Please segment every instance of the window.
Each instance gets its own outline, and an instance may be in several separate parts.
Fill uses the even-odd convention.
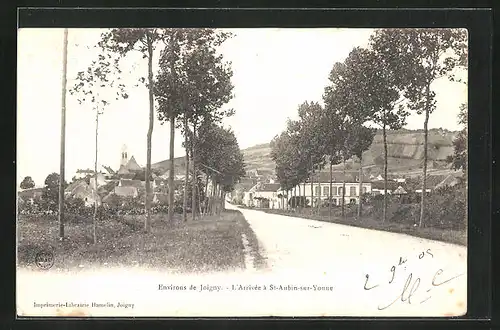
[[[337,189],[338,188],[334,186],[333,188],[332,186],[332,194],[333,196],[338,195]]]
[[[329,196],[329,186],[325,186],[324,188],[323,186],[323,195],[325,196]]]
[[[315,195],[319,196],[320,194],[320,189],[321,187],[320,186],[316,186],[315,189]]]
[[[367,187],[363,187],[363,194],[366,194],[367,192]]]
[[[338,195],[342,195],[343,188],[342,187],[338,187]]]
[[[356,196],[356,187],[350,187],[350,196]]]
[[[350,204],[356,204],[356,199],[352,198],[350,200]]]
[[[332,205],[337,205],[337,200],[338,199],[334,198],[332,200]]]

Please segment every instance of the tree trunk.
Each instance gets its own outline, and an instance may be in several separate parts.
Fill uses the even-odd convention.
[[[215,214],[215,204],[216,192],[217,184],[215,180],[216,179],[212,179],[212,184],[213,182],[212,188],[212,192],[210,200],[210,213],[211,215]]]
[[[197,203],[197,210],[198,214],[202,215],[202,204],[201,197],[202,195],[199,188],[199,182],[197,185]]]
[[[318,191],[319,189],[318,196],[318,206],[317,204],[318,211],[318,215],[322,214],[321,213],[321,199],[322,193],[321,180],[318,180]]]
[[[387,174],[388,160],[387,139],[386,129],[385,118],[385,110],[384,112],[383,133],[384,154],[384,190],[383,211],[383,217],[382,221],[384,222],[386,221],[387,213]]]
[[[420,227],[422,226],[425,213],[426,186],[427,176],[427,168],[428,146],[427,147],[428,139],[428,130],[429,114],[430,116],[429,109],[429,103],[430,85],[428,84],[426,88],[426,99],[427,97],[426,104],[425,112],[424,131],[424,153],[423,176],[422,183],[421,204],[419,226]]]
[[[145,201],[145,219],[144,230],[149,233],[151,225],[150,223],[151,219],[150,208],[151,210],[151,187],[150,183],[151,163],[152,141],[152,136],[154,124],[154,106],[153,83],[153,79],[152,62],[153,52],[152,39],[148,32],[146,35],[147,42],[148,60],[148,78],[149,100],[149,124],[147,136],[147,155],[145,175],[146,200]]]
[[[59,239],[61,242],[64,238],[64,194],[65,184],[64,186],[65,178],[65,138],[66,116],[66,105],[67,83],[67,56],[68,34],[68,29],[65,27],[63,37],[63,58],[62,79],[61,122],[61,129],[60,152],[60,167],[58,209],[59,235]]]
[[[288,210],[288,190],[289,189],[285,190],[285,210],[289,211]]]
[[[210,176],[206,175],[205,185],[204,204],[204,209],[203,213],[206,214],[208,213],[208,197],[209,199],[208,192],[208,187],[209,177]]]
[[[184,119],[185,137],[185,153],[186,151],[185,160],[185,167],[186,165],[185,174],[184,192],[183,201],[183,221],[187,223],[187,214],[188,196],[189,174],[190,171],[189,166],[189,139],[188,141],[189,130],[188,125],[187,118],[186,115]]]
[[[330,172],[329,191],[329,219],[331,222],[332,214],[332,204],[331,206],[332,201],[332,197],[333,179],[333,166],[331,160],[330,161]]]
[[[175,191],[174,182],[174,178],[175,174],[174,169],[174,156],[175,128],[175,117],[171,114],[170,121],[170,144],[169,148],[170,148],[169,152],[170,162],[169,174],[168,187],[169,198],[168,207],[168,221],[171,222],[173,221],[174,209],[174,203],[175,205],[174,196]]]
[[[311,214],[314,214],[314,170],[313,166],[312,157],[311,159]]]
[[[359,194],[359,199],[357,211],[357,215],[358,221],[359,221],[361,217],[362,208],[362,204],[363,186],[363,178],[362,159],[362,155],[360,155],[359,160],[360,164],[359,171],[359,191],[358,196]]]
[[[196,220],[196,209],[197,205],[196,200],[197,196],[197,181],[196,160],[195,152],[196,148],[195,146],[196,142],[196,121],[193,125],[193,140],[191,144],[192,144],[192,163],[193,167],[192,184],[192,221]]]
[[[96,223],[97,223],[98,201],[98,189],[97,174],[98,166],[97,168],[98,158],[98,137],[99,115],[99,110],[97,107],[96,112],[96,120],[95,143],[95,157],[94,172],[95,170],[94,179],[94,197],[95,195],[93,222],[93,243],[97,245]]]
[[[220,214],[220,199],[219,201],[220,195],[220,184],[218,183],[216,187],[216,193],[214,197],[215,209],[215,213],[216,215]]]
[[[294,186],[293,191],[293,207],[294,211],[296,210],[297,206],[297,191],[296,186]]]
[[[306,184],[304,180],[303,187],[303,196],[304,198],[303,205],[304,209],[306,206],[306,200],[307,196],[306,191]]]
[[[300,183],[300,181],[297,186],[298,188],[299,196],[298,205],[300,209],[300,211],[303,207],[303,198],[301,198],[305,195],[304,194],[301,188]]]
[[[341,211],[342,217],[345,217],[345,176],[346,170],[345,155],[342,156],[343,166],[343,173],[342,192],[342,198]]]
[[[222,194],[221,199],[221,211],[224,211],[225,209],[225,204],[226,192],[222,190],[221,189]]]

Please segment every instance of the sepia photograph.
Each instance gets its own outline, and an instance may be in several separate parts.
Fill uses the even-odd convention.
[[[460,28],[76,28],[19,28],[17,34],[17,195],[16,304],[18,317],[58,316],[63,317],[437,317],[464,316],[467,312],[468,31]]]

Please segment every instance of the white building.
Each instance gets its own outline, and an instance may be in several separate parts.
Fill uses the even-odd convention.
[[[293,196],[305,196],[306,199],[309,206],[311,205],[311,198],[313,201],[312,206],[318,206],[318,202],[328,202],[330,195],[330,172],[320,172],[314,176],[312,186],[310,180],[295,187],[291,191],[288,195],[289,200]],[[346,174],[345,179],[345,187],[344,202],[345,204],[352,203],[358,204],[360,196],[359,181],[359,176],[356,174]],[[342,191],[344,187],[343,180],[343,172],[334,172],[332,175],[331,193],[333,205],[342,205]],[[372,183],[367,178],[363,178],[363,181],[361,189],[361,195],[368,193],[372,193]]]
[[[244,197],[243,204],[249,207],[270,208],[274,209],[279,207],[279,203],[278,192],[280,188],[280,184],[276,183],[264,183],[260,182],[253,186],[249,191],[244,193]]]

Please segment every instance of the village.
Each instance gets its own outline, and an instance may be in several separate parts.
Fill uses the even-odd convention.
[[[235,190],[225,198],[228,202],[250,208],[273,209],[288,209],[292,207],[328,207],[330,197],[332,206],[341,206],[342,191],[345,187],[344,204],[358,205],[360,197],[384,195],[384,177],[380,174],[376,176],[372,174],[362,176],[360,181],[359,171],[349,171],[345,173],[338,171],[332,172],[332,182],[330,182],[330,174],[324,171],[315,174],[311,180],[307,180],[287,191],[282,188],[272,171],[252,169],[247,171],[245,176],[235,186]],[[96,205],[116,205],[116,200],[122,198],[124,203],[127,198],[136,199],[140,206],[145,194],[145,169],[138,164],[133,155],[129,157],[127,147],[123,145],[120,155],[120,167],[114,170],[104,164],[96,176],[92,169],[79,169],[65,189],[65,197],[75,198],[84,202],[85,206],[90,207]],[[397,176],[392,173],[388,178],[386,187],[387,193],[397,197],[404,203],[410,202],[409,195],[413,195],[417,203],[422,190],[414,176],[408,175]],[[164,166],[165,162],[158,162],[152,166],[151,184],[153,192],[152,203],[156,206],[168,206],[168,185],[169,171],[168,166]],[[430,194],[446,187],[453,187],[463,182],[463,172],[445,170],[428,176],[426,193]],[[42,197],[43,187],[35,187],[19,190],[19,196],[21,200],[35,206]],[[176,174],[174,180],[176,196],[180,198],[185,180],[185,174]],[[97,190],[94,188],[97,181]]]
[[[331,187],[330,183],[330,177],[328,172],[321,172],[315,175],[312,181],[308,180],[294,187],[288,191],[283,190],[274,177],[265,172],[255,170],[249,172],[248,177],[244,178],[240,184],[236,186],[236,190],[233,194],[231,202],[249,207],[277,209],[289,208],[291,198],[301,198],[307,207],[324,207],[329,205],[330,186],[332,190],[331,206],[341,206],[342,190],[345,184],[345,204],[359,204],[360,195],[376,196],[384,194],[384,179],[382,175],[363,175],[360,181],[359,172],[348,172],[344,175],[342,171],[333,172]],[[422,190],[415,176],[405,175],[397,176],[392,174],[388,177],[387,186],[387,193],[396,196],[402,201],[409,201],[408,195],[415,194],[416,202]],[[463,173],[459,171],[444,171],[444,174],[432,174],[428,175],[426,192],[430,194],[446,187],[453,187],[463,182]],[[283,198],[288,195],[288,199]]]
[[[103,165],[96,175],[94,170],[88,169],[78,169],[70,182],[66,187],[64,192],[65,198],[80,200],[85,207],[91,208],[96,205],[107,208],[133,206],[137,214],[143,212],[145,191],[145,168],[140,166],[133,155],[129,156],[126,145],[123,145],[120,155],[120,167],[114,170],[109,166]],[[152,190],[152,203],[156,208],[161,207],[165,210],[168,202],[169,166],[165,166],[165,162],[158,162],[152,166],[150,182]],[[56,210],[50,207],[46,210],[41,210],[36,207],[43,199],[43,186],[24,189],[19,190],[19,199],[21,203],[26,203],[35,207],[29,212],[36,212],[55,213]],[[176,206],[181,200],[185,182],[185,174],[176,174],[174,178],[174,185]],[[210,181],[207,188],[211,188]]]

